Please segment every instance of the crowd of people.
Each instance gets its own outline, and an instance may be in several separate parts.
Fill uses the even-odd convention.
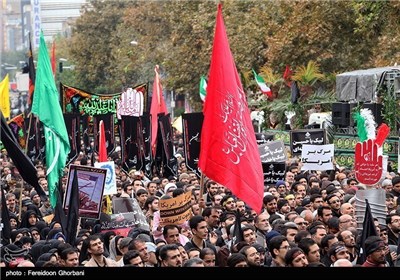
[[[353,169],[343,168],[322,172],[301,171],[301,162],[293,158],[288,161],[285,176],[275,184],[264,185],[263,209],[250,209],[242,199],[236,196],[226,187],[208,178],[199,178],[197,174],[186,167],[182,148],[176,155],[179,162],[178,176],[154,176],[148,179],[141,171],[133,170],[125,173],[121,168],[121,159],[115,153],[108,158],[116,163],[117,191],[113,196],[135,198],[147,220],[150,230],[132,228],[125,236],[114,230],[102,230],[100,219],[81,219],[74,243],[66,243],[65,230],[57,219],[48,197],[39,196],[33,188],[24,182],[4,149],[1,153],[1,182],[9,214],[12,231],[10,240],[2,239],[0,266],[7,267],[114,267],[122,266],[145,267],[341,267],[395,267],[400,265],[398,253],[400,226],[400,208],[398,201],[400,193],[400,175],[392,171],[385,174],[378,184],[371,186],[360,184],[355,177]],[[355,210],[356,192],[361,189],[383,189],[386,197],[386,223],[374,219],[377,235],[368,237],[364,243],[365,253],[361,255],[360,238],[362,230]],[[160,200],[177,197],[187,192],[191,194],[191,219],[180,224],[161,224],[159,206]],[[46,168],[40,161],[36,165],[39,183],[48,195]],[[91,157],[82,153],[73,163],[91,166]],[[68,166],[62,181],[66,185]]]

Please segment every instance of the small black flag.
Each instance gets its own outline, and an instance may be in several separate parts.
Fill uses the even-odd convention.
[[[238,209],[236,212],[236,219],[235,221],[233,234],[231,248],[231,252],[232,252],[236,251],[234,249],[237,244],[242,241],[244,241],[243,235],[243,231],[241,225],[241,215]]]
[[[9,211],[6,205],[6,201],[5,194],[4,195],[5,190],[1,188],[1,212],[2,210],[1,217],[1,222],[2,226],[1,231],[1,237],[2,237],[1,242],[4,246],[10,243],[11,237],[11,227],[9,215]]]
[[[374,219],[372,215],[371,210],[369,203],[367,199],[365,199],[366,206],[364,218],[363,222],[363,226],[360,239],[360,251],[359,256],[356,263],[361,265],[365,262],[367,257],[366,254],[365,242],[368,237],[373,236],[378,236],[374,222]]]
[[[292,81],[291,86],[291,100],[292,104],[296,104],[300,95],[300,91],[299,89],[296,81]]]
[[[78,225],[79,219],[79,189],[78,182],[77,171],[78,170],[74,169],[73,177],[70,195],[67,219],[67,224],[68,226],[66,232],[66,242],[70,244],[74,244],[77,232]]]

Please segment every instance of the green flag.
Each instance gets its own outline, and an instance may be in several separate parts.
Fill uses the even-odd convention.
[[[56,187],[59,180],[63,173],[66,163],[67,157],[70,151],[69,139],[61,108],[59,101],[59,95],[55,84],[47,48],[44,37],[41,31],[35,86],[35,93],[33,99],[31,112],[37,116],[44,126],[46,163],[48,188],[51,205],[55,208],[57,201]]]
[[[200,84],[199,88],[199,92],[201,100],[204,102],[206,97],[207,80],[206,79],[204,76],[201,76]]]

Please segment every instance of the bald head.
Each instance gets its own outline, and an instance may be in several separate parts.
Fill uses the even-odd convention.
[[[25,260],[21,262],[16,266],[19,267],[35,267],[35,266],[32,262],[28,260]]]
[[[355,212],[355,210],[352,204],[348,203],[343,203],[340,208],[340,212],[342,215],[347,214],[353,216],[354,216]]]
[[[352,263],[347,259],[339,259],[333,263],[333,267],[353,267]]]
[[[346,230],[351,228],[355,228],[357,227],[357,223],[355,218],[347,214],[346,214],[339,216],[339,230],[341,231]]]

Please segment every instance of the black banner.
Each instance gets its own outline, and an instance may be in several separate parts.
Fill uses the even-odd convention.
[[[264,144],[270,141],[272,141],[274,140],[274,136],[273,134],[261,133],[255,133],[256,139],[257,144],[259,145]]]
[[[129,170],[133,168],[137,170],[143,170],[143,158],[144,160],[143,145],[144,141],[143,140],[141,123],[139,117],[129,116],[121,116],[120,125],[119,124],[120,130],[121,152],[122,158],[122,167],[125,172],[129,172]]]
[[[309,130],[294,130],[290,131],[290,143],[291,151],[292,155],[301,155],[302,151],[302,145],[304,144],[317,145],[324,145],[326,141],[325,133],[325,129],[311,129]]]
[[[144,164],[144,168],[143,173],[149,178],[153,177],[152,176],[152,163],[153,161],[151,147],[151,121],[150,114],[146,113],[144,113],[140,118],[142,133],[141,135],[143,138],[144,143],[143,144]]]
[[[45,157],[45,141],[43,129],[43,126],[39,120],[33,115],[29,116],[31,117],[25,119],[24,123],[25,129],[28,132],[26,142],[26,146],[27,156],[30,158],[32,162],[39,160],[44,163]]]
[[[262,163],[263,172],[264,176],[264,185],[275,185],[278,180],[284,180],[286,166],[284,162],[273,163],[269,162],[267,163]]]
[[[174,151],[172,137],[173,139],[172,127],[169,113],[164,116],[159,116],[159,123],[160,131],[162,139],[162,143],[165,159],[163,156],[163,176],[166,177],[173,175],[173,176],[177,176],[177,172],[178,168],[177,161],[173,153]]]
[[[99,146],[99,123],[102,119],[103,120],[105,133],[106,147],[107,151],[107,155],[111,154],[114,151],[115,147],[115,130],[114,123],[115,115],[111,113],[108,114],[106,114],[98,115],[94,116],[93,127],[93,134],[94,138],[95,150],[98,154]]]
[[[92,135],[92,127],[90,124],[89,118],[91,118],[87,115],[82,115],[81,118],[81,123],[82,129],[81,127],[82,134],[82,138],[85,148],[85,153],[88,154],[89,152],[93,152],[91,150],[90,139],[90,135]]]
[[[71,113],[69,114],[63,114],[66,127],[69,138],[70,148],[71,148],[70,152],[68,156],[67,165],[71,164],[78,156],[81,149],[80,130],[80,114],[76,113]]]
[[[198,163],[200,151],[200,147],[201,131],[204,117],[202,112],[198,112],[194,113],[182,114],[183,126],[183,132],[184,150],[187,169],[195,172],[198,177],[200,177],[201,173],[198,169]]]

